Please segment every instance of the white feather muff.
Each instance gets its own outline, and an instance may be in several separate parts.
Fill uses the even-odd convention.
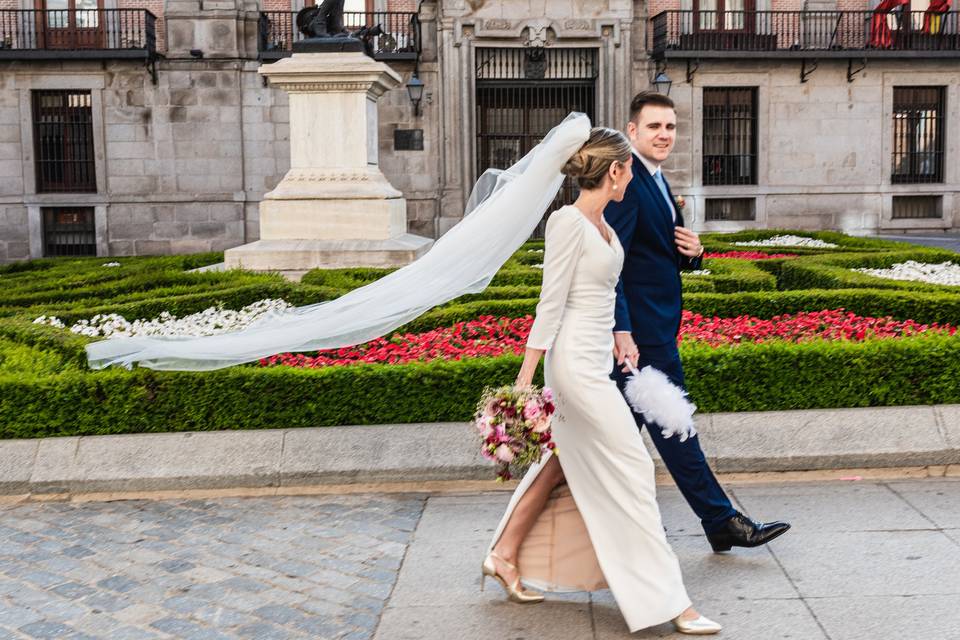
[[[649,365],[639,371],[628,362],[631,374],[626,383],[624,394],[629,404],[634,411],[642,415],[647,423],[656,423],[661,429],[662,434],[666,439],[678,434],[681,442],[697,434],[692,416],[696,410],[696,406],[687,399],[687,392],[672,383],[664,373]]]

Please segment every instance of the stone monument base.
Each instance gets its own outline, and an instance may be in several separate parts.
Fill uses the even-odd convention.
[[[225,251],[225,268],[240,268],[257,271],[270,271],[279,272],[289,278],[297,280],[307,271],[316,268],[375,267],[385,268],[402,267],[424,254],[433,244],[433,240],[412,234],[403,234],[392,238],[381,240],[260,240]]]

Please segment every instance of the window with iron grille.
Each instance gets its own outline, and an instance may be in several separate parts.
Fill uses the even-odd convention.
[[[97,256],[94,209],[90,207],[55,207],[57,208],[42,208],[42,232],[44,252],[44,257],[73,256]]]
[[[893,101],[893,134],[892,183],[938,183],[943,181],[945,118],[945,87],[895,87]]]
[[[942,219],[942,197],[938,196],[894,196],[892,204],[892,219]]]
[[[38,192],[96,192],[96,188],[91,95],[90,91],[66,90],[39,90],[33,92],[33,129],[36,164],[36,183]]]
[[[598,75],[598,50],[593,48],[476,48],[476,99],[477,175],[489,168],[505,168],[515,163],[535,146],[549,130],[558,124],[572,111],[584,112],[594,121],[595,111],[596,79]],[[548,211],[576,200],[576,188],[571,180],[567,179]],[[542,233],[543,223],[534,235]]]
[[[755,220],[755,200],[751,198],[710,198],[706,200],[705,217],[705,221],[751,221]]]
[[[740,185],[757,183],[757,88],[705,88],[703,94],[703,185]]]

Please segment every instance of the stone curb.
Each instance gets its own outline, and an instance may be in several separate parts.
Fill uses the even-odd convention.
[[[467,423],[416,424],[74,437],[0,441],[0,495],[65,494],[243,488],[296,487],[331,484],[489,480],[492,476],[491,465],[479,455],[477,437]],[[716,472],[745,473],[947,465],[960,464],[960,405],[706,414],[697,417],[703,446]],[[664,468],[647,437],[647,443],[660,471]]]

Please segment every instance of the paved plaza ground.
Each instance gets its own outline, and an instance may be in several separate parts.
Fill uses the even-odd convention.
[[[675,637],[667,625],[630,636],[608,592],[576,594],[525,607],[506,603],[495,583],[479,592],[479,565],[486,545],[508,499],[506,491],[465,494],[376,494],[60,503],[25,503],[0,506],[0,638],[197,638],[436,640],[562,640]],[[791,519],[795,529],[768,547],[721,555],[711,554],[694,518],[672,485],[659,488],[669,538],[680,557],[690,594],[702,611],[725,625],[725,639],[861,640],[957,640],[960,632],[960,479],[902,480],[730,485],[730,493],[743,509],[755,516]]]

